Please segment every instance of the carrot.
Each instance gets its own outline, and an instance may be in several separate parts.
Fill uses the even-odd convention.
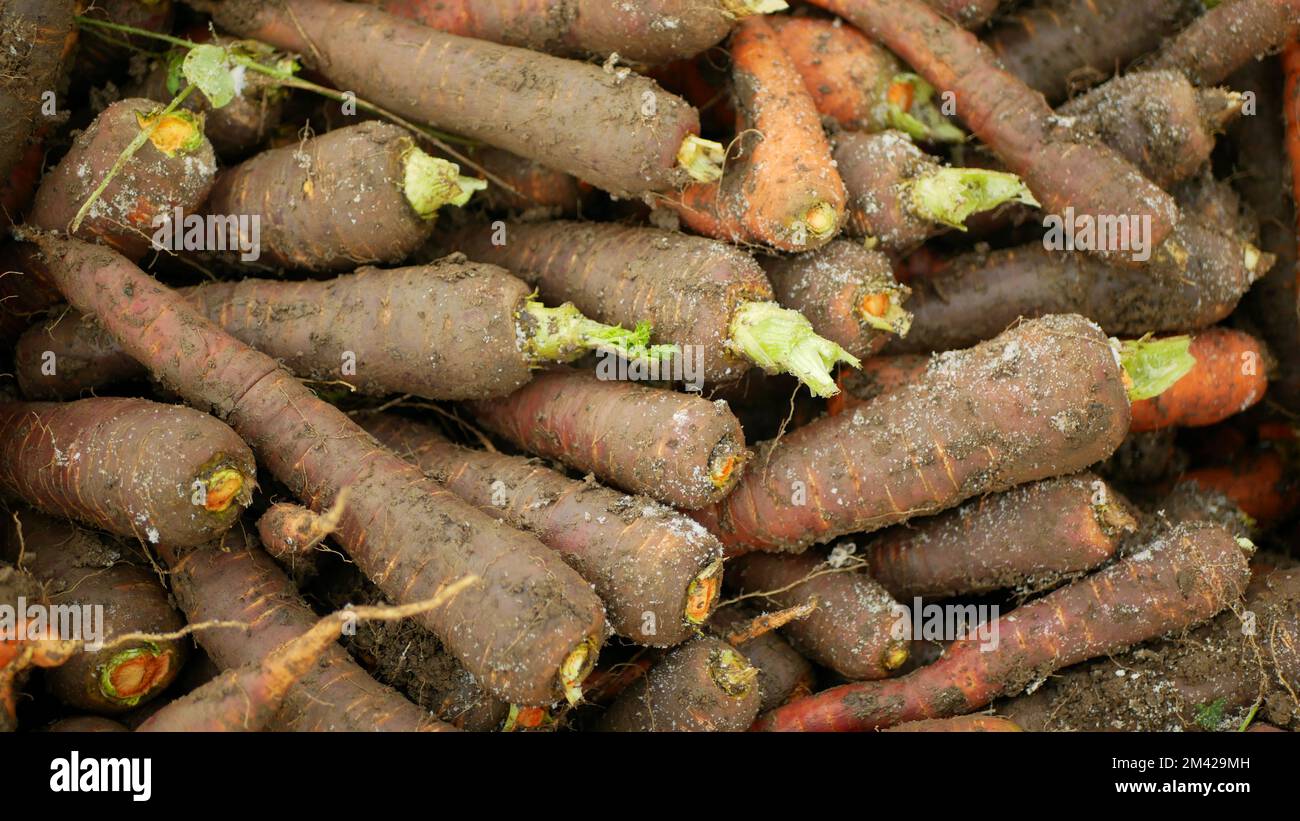
[[[856,364],[851,354],[819,336],[806,318],[775,303],[772,287],[758,264],[745,252],[720,242],[658,229],[586,222],[510,223],[501,228],[477,225],[438,236],[438,245],[467,254],[473,260],[501,265],[535,286],[544,300],[573,302],[584,313],[603,322],[630,324],[645,320],[651,323],[654,341],[676,344],[683,353],[682,370],[686,381],[699,380],[712,384],[737,381],[754,363],[770,372],[791,372],[819,396],[835,392],[828,370],[841,360]]]
[[[99,732],[130,732],[129,728],[114,720],[97,716],[76,716],[61,719],[48,727],[47,732],[72,732],[76,733]]]
[[[271,5],[255,0],[225,0],[219,3],[196,0],[190,4],[212,12],[218,27],[302,55],[338,88],[347,89],[406,118],[431,124],[541,162],[625,198],[677,187],[693,175],[701,179],[717,177],[721,146],[698,138],[698,113],[683,101],[660,90],[654,83],[634,75],[620,76],[596,66],[551,57],[524,50],[441,33],[370,7],[330,0],[289,0]]]
[[[88,3],[79,3],[79,13],[84,17],[157,33],[169,33],[174,21],[174,7],[171,0],[94,0]],[[81,76],[100,76],[128,62],[133,52],[146,50],[152,44],[142,36],[115,33],[109,36],[96,36],[99,32],[92,29],[88,36],[80,37],[74,72]]]
[[[73,518],[88,525],[153,544],[164,541],[181,546],[203,544],[231,527],[250,500],[256,477],[253,455],[236,433],[217,419],[187,407],[161,404],[141,399],[93,398],[70,403],[0,403],[0,487],[46,513]]]
[[[559,553],[592,585],[606,606],[613,632],[647,646],[671,646],[687,639],[709,617],[721,585],[721,546],[709,533],[684,515],[646,499],[624,495],[592,483],[573,480],[524,458],[470,450],[443,440],[431,426],[393,416],[377,416],[362,425],[384,445],[409,459],[445,487],[486,512],[528,532]]]
[[[1282,65],[1285,77],[1283,94],[1285,138],[1285,146],[1291,169],[1292,204],[1300,203],[1300,160],[1300,113],[1297,113],[1295,103],[1300,97],[1300,42],[1293,38],[1285,46],[1282,56]],[[1300,214],[1296,216],[1298,233],[1300,231]]]
[[[876,352],[892,337],[905,335],[910,325],[910,315],[902,306],[911,290],[895,282],[889,259],[883,254],[846,240],[835,240],[821,248],[795,256],[764,258],[761,263],[770,280],[779,304],[805,315],[817,334],[838,345],[853,357],[867,357]]]
[[[765,244],[782,250],[801,251],[823,245],[840,231],[847,197],[814,105],[795,68],[766,19],[752,16],[741,23],[730,41],[737,122],[738,163],[729,168],[721,181],[696,183],[685,188],[678,197],[663,200],[692,230],[718,239]]]
[[[121,713],[156,697],[172,683],[188,657],[188,643],[175,640],[132,640],[121,644],[113,640],[122,634],[165,634],[179,630],[185,622],[168,599],[168,591],[147,568],[120,559],[121,547],[77,526],[30,511],[16,512],[6,528],[5,556],[46,585],[51,606],[69,608],[83,616],[80,623],[86,638],[105,646],[84,649],[67,663],[45,675],[46,685],[59,701],[68,706],[97,713]],[[98,615],[89,608],[102,608]]]
[[[316,548],[336,527],[342,508],[337,504],[334,510],[321,514],[297,504],[282,502],[271,505],[257,520],[256,528],[260,543],[264,550],[293,573],[301,572],[314,575],[318,568]]]
[[[1022,732],[1022,727],[1008,719],[994,716],[980,715],[973,715],[950,718],[922,720],[906,722],[892,727],[883,728],[882,732]]]
[[[385,270],[369,268],[331,280],[291,282],[254,278],[206,284],[182,291],[189,303],[232,336],[280,360],[297,375],[327,382],[339,380],[366,394],[409,393],[440,400],[503,396],[529,382],[535,369],[548,362],[571,361],[596,348],[636,359],[664,356],[666,348],[646,345],[648,326],[629,331],[589,320],[568,304],[550,308],[530,296],[528,285],[497,267],[446,259],[427,265]],[[57,316],[51,325],[37,325],[18,341],[15,355],[20,385],[28,397],[74,397],[98,385],[138,378],[146,372],[81,314]]]
[[[845,404],[850,407],[870,401],[920,377],[930,365],[930,357],[913,354],[871,356],[864,361],[860,370],[848,373],[843,380]]]
[[[1255,716],[1281,726],[1300,726],[1300,572],[1282,569],[1254,574],[1242,608],[1226,611],[1185,637],[1168,639],[1107,659],[1099,659],[1053,676],[1037,692],[1005,702],[999,710],[1030,730],[1125,731],[1240,730],[1258,704]]]
[[[11,344],[32,322],[34,318],[62,300],[60,293],[44,273],[37,253],[28,245],[16,242],[0,245],[0,343]]]
[[[1147,65],[1152,69],[1174,69],[1182,72],[1197,86],[1207,86],[1222,82],[1233,72],[1251,60],[1273,50],[1300,34],[1300,4],[1294,0],[1233,0],[1218,4],[1206,12],[1176,36],[1168,40]]]
[[[1002,0],[924,0],[927,4],[946,17],[969,29],[977,28],[994,16]]]
[[[1041,242],[988,252],[978,250],[954,258],[944,266],[941,276],[912,281],[913,294],[907,304],[914,317],[908,337],[893,341],[887,349],[891,354],[940,351],[968,346],[995,335],[1021,317],[1034,317],[1052,313],[1075,312],[1088,316],[1110,334],[1124,336],[1193,330],[1213,325],[1231,313],[1246,290],[1273,265],[1273,257],[1239,238],[1223,243],[1223,234],[1190,218],[1181,223],[1175,238],[1179,251],[1170,246],[1154,251],[1149,268],[1135,271],[1130,266],[1112,264],[1093,255],[1046,250]]]
[[[458,596],[441,607],[418,616],[488,688],[512,700],[540,705],[567,689],[574,691],[592,662],[603,635],[603,608],[583,580],[535,539],[496,522],[422,476],[418,469],[380,447],[343,413],[320,400],[267,357],[234,340],[201,317],[180,297],[110,250],[40,234],[36,236],[53,278],[75,308],[96,314],[128,353],[150,367],[153,376],[195,405],[210,409],[252,444],[266,468],[312,510],[329,510],[345,487],[350,491],[339,525],[338,542],[370,577],[399,604],[427,599],[444,586],[471,574],[481,580],[476,593]]]
[[[743,604],[736,604],[717,609],[708,623],[709,633],[735,646],[758,672],[758,686],[760,697],[759,712],[765,712],[790,701],[811,694],[815,681],[815,673],[811,664],[772,629],[736,642],[731,639],[732,631],[749,627],[754,621],[766,615]]]
[[[786,9],[784,0],[658,0],[617,6],[600,0],[506,0],[371,0],[386,12],[412,19],[444,32],[571,57],[595,56],[602,59],[613,53],[635,63],[657,64],[694,56],[724,40],[737,19]]]
[[[1131,492],[1135,488],[1140,491],[1148,489],[1160,481],[1172,478],[1187,468],[1188,456],[1177,444],[1177,429],[1164,429],[1142,433],[1129,433],[1116,451],[1104,462],[1096,468],[1104,477],[1121,485]]]
[[[686,732],[711,731],[734,732],[746,729],[757,715],[759,703],[757,672],[739,652],[721,640],[700,636],[672,650],[612,703],[596,724],[599,731],[646,732],[655,731]]]
[[[42,585],[29,573],[0,561],[0,603],[13,614],[0,641],[0,732],[12,732],[16,727],[17,699],[32,668],[52,669],[67,663],[82,650],[81,639],[60,635],[58,623],[49,619],[40,619],[30,614],[29,605],[48,605]]]
[[[1034,206],[1038,204],[1017,177],[1011,174],[977,168],[947,168],[915,146],[899,131],[887,131],[875,134],[848,132],[835,136],[834,158],[849,195],[846,232],[888,252],[904,253],[951,227],[964,231],[967,217],[1012,202]]]
[[[1198,0],[1094,0],[1084,3],[1067,0],[1039,0],[1000,19],[983,39],[1010,73],[1043,95],[1055,105],[1074,92],[1095,84],[1142,56],[1156,49],[1170,32],[1182,27],[1204,8]]]
[[[1300,487],[1286,458],[1277,449],[1261,449],[1236,457],[1231,464],[1195,468],[1184,473],[1180,479],[1185,482],[1193,482],[1203,489],[1217,491],[1225,495],[1263,528],[1267,528],[1292,512],[1300,500]]]
[[[543,216],[550,218],[574,217],[591,204],[594,189],[570,175],[547,167],[535,161],[496,148],[483,148],[468,155],[495,177],[507,183],[514,191],[507,190],[500,186],[490,185],[482,192],[480,199],[490,211],[517,212],[528,218]]]
[[[26,212],[34,197],[44,167],[45,155],[45,138],[49,129],[41,128],[36,130],[31,140],[11,169],[7,178],[0,182],[0,229],[8,229],[20,215]]]
[[[195,639],[223,670],[259,664],[280,646],[310,630],[319,620],[286,577],[254,542],[246,542],[237,530],[230,532],[228,552],[218,546],[181,553],[163,544],[159,552],[170,568],[173,593],[191,623],[232,622],[248,625],[246,629],[214,627],[195,632]],[[349,730],[354,731],[400,731],[449,729],[394,691],[370,678],[339,646],[326,649],[321,663],[290,688],[283,706],[269,728],[299,731]]]
[[[422,245],[432,231],[434,214],[445,205],[463,205],[484,182],[460,176],[458,166],[422,152],[408,133],[397,126],[371,121],[330,132],[297,145],[269,150],[218,176],[206,208],[213,215],[248,215],[261,223],[255,234],[240,241],[252,241],[252,255],[243,246],[222,248],[266,265],[317,271],[349,271],[359,263],[398,263]]]
[[[1192,175],[1207,164],[1217,136],[1241,111],[1244,100],[1242,94],[1218,88],[1196,88],[1182,75],[1172,70],[1136,72],[1113,79],[1099,88],[1076,97],[1056,108],[1057,117],[1068,119],[1072,133],[1081,141],[1104,143],[1129,162],[1148,179],[1165,188]]]
[[[1196,359],[1196,364],[1190,372],[1159,396],[1133,403],[1131,431],[1148,431],[1170,426],[1193,427],[1212,425],[1246,409],[1261,401],[1268,386],[1267,356],[1260,342],[1248,334],[1225,328],[1211,328],[1193,335],[1189,353]]]
[[[765,730],[870,730],[916,720],[957,716],[982,708],[999,696],[1014,694],[1059,669],[1101,655],[1112,653],[1138,642],[1183,630],[1220,612],[1242,595],[1250,578],[1246,557],[1254,546],[1213,525],[1184,524],[1151,543],[1146,550],[1017,609],[996,621],[998,643],[995,649],[984,648],[980,637],[955,641],[938,661],[898,679],[843,685],[779,708],[761,717],[754,727]]]
[[[1125,373],[1102,331],[1081,316],[1065,315],[1026,322],[977,347],[936,357],[922,377],[861,407],[811,423],[766,446],[754,468],[727,499],[695,515],[732,550],[799,550],[841,535],[874,530],[954,506],[968,498],[1031,481],[1076,472],[1110,455],[1127,431],[1130,416]],[[1129,380],[1149,371],[1138,362],[1128,362]]]
[[[124,150],[146,127],[155,127],[149,139],[107,184],[74,235],[79,238],[104,242],[135,261],[140,259],[149,251],[160,220],[171,218],[178,207],[186,214],[197,212],[208,194],[216,168],[213,150],[203,133],[201,119],[181,109],[162,116],[162,105],[145,99],[124,99],[109,106],[80,134],[67,154],[43,179],[26,223],[45,230],[68,231],[79,210],[110,172]]]
[[[1084,473],[1026,484],[995,495],[977,499],[939,515],[885,531],[869,544],[867,572],[901,602],[915,597],[944,598],[1008,588],[1042,589],[1100,566],[1114,555],[1122,535],[1136,529],[1136,522],[1125,501],[1095,475]]]
[[[738,481],[749,455],[740,425],[723,402],[630,383],[602,379],[591,373],[561,369],[546,372],[504,399],[474,401],[468,404],[481,425],[532,454],[557,460],[573,468],[592,473],[605,482],[630,493],[643,494],[681,508],[694,509],[716,501],[726,495]]]
[[[875,132],[893,128],[905,131],[915,140],[938,143],[963,141],[965,135],[946,119],[932,100],[934,91],[924,80],[912,73],[887,50],[851,27],[820,18],[776,16],[768,20],[812,97],[818,113],[829,118],[845,130]]]
[[[205,94],[190,94],[182,103],[183,108],[204,114],[204,131],[218,157],[226,161],[242,159],[265,143],[280,125],[284,110],[285,90],[267,75],[246,70],[233,98],[222,108],[214,108]],[[154,63],[152,68],[140,81],[125,88],[128,96],[146,98],[165,103],[171,100],[176,92],[168,87],[172,67],[185,56],[186,50],[179,49],[168,53]],[[270,68],[278,68],[283,58],[268,47],[251,41],[238,42],[224,37],[213,38],[200,36],[190,40],[211,43],[251,57]]]
[[[0,179],[7,179],[26,151],[41,119],[41,108],[44,93],[58,90],[66,60],[76,42],[73,0],[8,0],[0,10],[0,88]]]
[[[910,637],[909,622],[900,621],[900,607],[882,586],[865,573],[834,568],[817,550],[795,556],[752,554],[733,560],[728,573],[728,583],[742,595],[757,597],[778,608],[789,608],[812,603],[812,612],[779,628],[782,635],[801,655],[851,680],[886,678],[906,661]]]
[[[1008,170],[1020,177],[1048,213],[1061,215],[1068,205],[1076,215],[1088,215],[1094,220],[1117,214],[1136,215],[1149,220],[1149,239],[1153,248],[1161,245],[1180,219],[1174,201],[1106,148],[1078,141],[1056,129],[1054,115],[1042,97],[999,66],[992,50],[917,0],[814,0],[814,4],[841,15],[914,67],[940,92],[953,92],[957,112],[969,129],[1003,159]]]

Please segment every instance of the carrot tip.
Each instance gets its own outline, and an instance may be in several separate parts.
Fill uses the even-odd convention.
[[[202,116],[187,111],[177,110],[162,116],[160,111],[147,115],[136,113],[136,122],[142,130],[153,127],[147,139],[158,150],[169,157],[187,154],[199,148],[204,141]]]
[[[909,648],[907,642],[899,642],[890,646],[886,649],[882,659],[882,666],[887,670],[891,671],[899,668],[906,662],[910,654]]]
[[[679,165],[691,179],[700,182],[713,182],[721,178],[726,149],[721,143],[701,138],[692,134],[684,139],[677,153],[677,160]]]
[[[860,361],[837,344],[816,334],[808,320],[799,312],[784,308],[774,302],[747,302],[736,311],[731,324],[728,346],[770,373],[782,372],[794,375],[818,397],[832,396],[839,392],[830,370],[840,361],[860,368]]]
[[[408,202],[419,217],[426,220],[434,218],[438,210],[445,205],[462,206],[468,202],[473,193],[487,188],[487,181],[460,175],[460,167],[454,163],[430,155],[412,145],[403,156],[404,169],[403,190]]]
[[[721,590],[723,561],[719,559],[711,563],[688,584],[685,617],[688,624],[697,625],[704,623],[708,618]]]

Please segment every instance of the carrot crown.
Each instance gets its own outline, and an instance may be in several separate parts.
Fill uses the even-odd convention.
[[[604,324],[586,317],[570,302],[551,308],[532,298],[528,298],[518,316],[520,326],[519,335],[526,353],[534,364],[573,361],[594,350],[613,352],[627,359],[657,360],[677,354],[678,346],[670,344],[650,345],[651,325],[643,321],[631,330]]]
[[[860,367],[860,361],[837,344],[818,335],[807,318],[796,311],[784,308],[775,302],[746,302],[737,309],[731,322],[728,348],[749,359],[769,373],[784,372],[795,376],[817,396],[832,396],[839,392],[830,371],[839,361]]]
[[[886,120],[890,126],[906,133],[918,141],[937,143],[960,143],[965,141],[966,135],[946,118],[941,110],[933,104],[934,87],[918,75],[911,73],[901,73],[894,76],[886,94]]]
[[[964,221],[973,214],[991,209],[1008,202],[1017,202],[1036,207],[1040,205],[1016,174],[983,169],[942,167],[907,182],[905,194],[909,208],[917,217],[965,231]]]
[[[726,149],[721,143],[701,138],[692,134],[684,139],[677,153],[677,160],[679,165],[691,179],[700,182],[713,182],[721,178]]]
[[[751,690],[757,680],[758,672],[740,653],[730,649],[720,649],[711,653],[709,660],[709,672],[716,685],[729,696],[737,698],[742,697]]]
[[[1186,334],[1157,340],[1146,338],[1127,341],[1119,345],[1119,359],[1128,382],[1128,393],[1130,400],[1134,402],[1158,396],[1186,375],[1196,365],[1196,359],[1190,352],[1191,337]]]
[[[904,286],[895,285],[884,290],[870,290],[863,294],[856,307],[856,314],[860,321],[877,330],[899,336],[905,336],[910,329],[913,317],[902,305],[902,301],[911,291]]]
[[[404,172],[403,189],[408,202],[417,215],[426,220],[434,218],[438,210],[445,205],[462,206],[468,202],[473,192],[486,189],[487,181],[460,175],[460,167],[454,163],[429,155],[413,145],[403,155]]]

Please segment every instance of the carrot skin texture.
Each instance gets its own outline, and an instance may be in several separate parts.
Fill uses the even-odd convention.
[[[388,269],[365,268],[330,280],[247,279],[207,283],[179,291],[192,306],[233,337],[279,360],[297,376],[323,381],[343,380],[365,394],[410,393],[430,399],[462,399],[504,396],[532,379],[532,360],[518,345],[525,321],[519,315],[529,295],[528,285],[498,267],[444,259],[427,265]],[[75,312],[30,330],[16,345],[15,367],[24,395],[44,398],[69,397],[101,385],[141,376],[147,373],[92,322]],[[59,365],[51,375],[43,365],[52,350]]]
[[[796,651],[790,644],[775,631],[768,631],[756,637],[734,645],[758,671],[758,684],[760,695],[759,713],[773,709],[793,699],[810,695],[815,682],[816,674],[810,662]],[[708,629],[712,635],[725,641],[730,630],[744,628],[754,618],[760,615],[759,611],[740,604],[719,608],[710,618]]]
[[[931,237],[947,231],[947,227],[918,216],[910,209],[908,200],[899,193],[905,184],[942,166],[935,158],[919,149],[900,131],[885,131],[879,133],[843,132],[834,137],[834,159],[849,196],[845,229],[850,236],[875,240],[880,249],[895,253],[905,253]]]
[[[882,728],[883,732],[1022,732],[1022,728],[1014,722],[1008,719],[994,716],[975,715],[940,719],[922,720],[907,722],[892,727]]]
[[[179,149],[170,158],[151,141],[147,140],[104,190],[77,231],[76,238],[104,242],[135,262],[149,253],[160,216],[171,220],[177,207],[186,214],[199,213],[212,185],[217,163],[211,145],[204,136],[196,147]],[[162,104],[137,98],[117,101],[100,113],[91,126],[78,136],[69,152],[43,179],[26,223],[40,229],[66,232],[80,208],[142,128],[138,118],[162,109]]]
[[[1201,86],[1218,84],[1251,60],[1277,48],[1300,33],[1300,3],[1295,0],[1236,0],[1208,10],[1175,37],[1169,39],[1149,63],[1151,69],[1172,69],[1182,72],[1195,84]]]
[[[1144,270],[1113,264],[1089,254],[1049,251],[1038,242],[988,253],[971,252],[949,260],[938,277],[913,280],[908,307],[914,318],[907,337],[891,341],[886,350],[891,353],[918,353],[962,348],[995,335],[1021,317],[1035,317],[1050,313],[1077,312],[1091,318],[1110,335],[1136,338],[1148,333],[1182,332],[1207,327],[1229,316],[1251,284],[1273,265],[1272,255],[1262,254],[1252,270],[1244,265],[1241,241],[1222,243],[1222,235],[1190,218],[1179,224],[1176,238],[1186,254],[1186,265],[1159,249],[1152,253],[1152,263]]]
[[[219,545],[182,554],[163,545],[162,556],[170,567],[174,594],[191,623],[210,621],[236,621],[248,624],[249,629],[211,629],[197,632],[196,639],[216,664],[226,669],[259,664],[280,645],[307,632],[318,619],[282,571],[256,546],[235,536],[228,552]],[[321,664],[290,688],[284,704],[268,729],[299,731],[435,731],[452,729],[366,674],[340,646],[325,651]]]
[[[741,23],[730,41],[740,161],[725,169],[721,181],[691,184],[682,191],[679,200],[665,200],[689,228],[704,235],[734,242],[756,242],[787,251],[803,251],[823,245],[833,237],[843,222],[847,194],[838,173],[813,100],[770,24],[762,17],[750,17]]]
[[[379,0],[378,4],[385,12],[415,20],[443,32],[569,57],[605,57],[614,52],[631,62],[656,64],[691,57],[721,42],[731,30],[734,19],[724,3],[715,0],[656,0],[618,7],[602,0],[505,0]]]
[[[438,235],[437,242],[447,250],[462,252],[474,260],[502,266],[538,289],[541,300],[554,304],[570,301],[592,319],[631,328],[642,320],[652,323],[652,341],[696,347],[702,351],[701,373],[706,383],[734,382],[752,366],[749,361],[729,351],[727,344],[735,311],[743,302],[774,300],[772,288],[759,265],[744,251],[714,240],[657,229],[597,223],[560,221],[538,223],[510,222],[504,228],[505,244],[494,244],[495,230],[484,224]]]
[[[724,541],[729,550],[798,551],[841,535],[874,530],[954,506],[971,497],[1039,479],[1076,472],[1108,456],[1123,439],[1129,424],[1129,402],[1115,355],[1105,336],[1091,322],[1077,315],[1060,315],[1022,324],[977,347],[936,358],[921,378],[865,405],[817,421],[785,435],[724,501],[695,515]]]
[[[512,192],[492,182],[478,197],[491,212],[520,212],[530,217],[541,213],[554,218],[574,218],[593,198],[594,190],[571,175],[547,167],[535,161],[500,149],[485,147],[468,155],[494,176],[508,183],[518,194]]]
[[[826,572],[829,568],[820,552],[810,551],[800,555],[751,554],[733,560],[728,572],[728,583],[745,595],[779,590],[761,598],[778,608],[791,608],[816,600],[812,613],[782,626],[778,631],[803,656],[851,680],[873,680],[887,677],[905,661],[910,637],[909,621],[900,621],[901,609],[887,591],[867,574],[854,571]]]
[[[814,4],[844,17],[919,71],[940,92],[951,91],[955,96],[958,114],[974,134],[990,147],[1026,184],[1047,213],[1061,214],[1067,206],[1096,218],[1117,213],[1150,216],[1151,247],[1159,247],[1178,221],[1177,207],[1169,196],[1145,179],[1107,148],[1082,143],[1054,131],[1053,113],[1042,96],[999,67],[994,53],[968,32],[963,31],[917,0],[813,0]]]
[[[902,602],[916,597],[943,598],[1023,586],[1039,586],[1093,569],[1113,557],[1123,534],[1137,528],[1124,502],[1094,474],[1082,473],[1069,477],[1049,479],[1012,488],[1000,494],[975,499],[953,510],[885,531],[868,546],[868,573]]]
[[[727,643],[702,635],[672,650],[630,686],[610,705],[597,723],[597,730],[608,732],[737,732],[749,727],[757,713],[759,704],[757,674],[741,657],[740,661],[753,675],[738,694],[731,694],[714,678],[713,671],[719,654],[740,655]]]
[[[1266,356],[1261,344],[1249,334],[1226,328],[1211,328],[1193,335],[1189,351],[1197,361],[1192,370],[1160,395],[1133,403],[1131,431],[1142,432],[1169,427],[1199,427],[1215,424],[1254,405],[1262,399],[1268,387]]]
[[[691,510],[719,500],[734,486],[747,455],[742,428],[723,401],[711,402],[697,395],[673,392],[626,382],[599,379],[596,375],[569,369],[557,369],[543,373],[506,398],[468,403],[480,424],[532,454],[558,460],[575,469],[586,471],[628,492],[644,494],[677,507]]]
[[[927,4],[946,17],[969,29],[977,28],[991,18],[996,12],[1002,0],[924,0]]]
[[[593,585],[606,606],[614,632],[646,646],[663,647],[681,643],[698,630],[685,621],[690,583],[722,554],[721,545],[693,521],[646,498],[630,497],[592,483],[577,481],[527,459],[461,448],[443,439],[428,425],[394,416],[379,416],[362,423],[381,443],[413,462],[441,484],[484,511],[536,536],[559,553]]]
[[[1093,0],[1087,3],[1077,3],[1070,0],[1041,0],[1003,18],[982,38],[1009,72],[1056,104],[1065,99],[1071,91],[1098,82],[1142,55],[1155,50],[1170,31],[1178,29],[1203,9],[1196,0]]]
[[[1138,642],[1179,631],[1212,617],[1243,595],[1251,575],[1243,550],[1228,532],[1214,525],[1184,523],[1149,545],[1147,549],[1108,568],[1051,593],[999,619],[998,648],[984,651],[979,637],[955,641],[938,661],[898,679],[842,685],[778,709],[758,719],[755,730],[865,731],[917,720],[949,717],[979,710],[998,696],[1019,692],[1029,684],[1063,667],[1120,650]]]
[[[167,34],[171,31],[174,20],[173,0],[96,0],[79,11],[84,16],[120,25],[125,25],[151,32]],[[156,47],[156,42],[141,36],[122,33],[112,33],[113,40],[98,37],[93,30],[79,40],[74,71],[83,76],[111,75],[115,68],[129,60],[133,51],[146,50]]]
[[[858,371],[847,374],[842,381],[846,406],[850,407],[870,401],[920,377],[929,366],[930,360],[928,356],[916,354],[878,355],[864,360],[862,367]]]
[[[124,633],[162,634],[179,630],[185,622],[169,600],[169,594],[156,575],[140,565],[117,561],[119,548],[92,532],[30,510],[16,512],[6,526],[4,555],[47,585],[52,606],[103,606],[104,616],[101,639],[106,645]],[[174,681],[188,657],[189,643],[185,640],[129,642],[95,650],[87,648],[59,667],[46,672],[46,685],[61,703],[76,709],[105,714],[122,713],[159,695]],[[133,651],[139,654],[133,661],[117,658]],[[131,672],[126,680],[122,672],[133,667],[141,673]],[[107,676],[116,692],[101,682]]]
[[[1289,463],[1277,450],[1269,449],[1251,452],[1234,458],[1231,464],[1193,468],[1180,476],[1182,482],[1195,482],[1201,489],[1223,493],[1262,527],[1268,527],[1290,513],[1300,501],[1300,488]]]
[[[47,728],[47,732],[71,732],[76,733],[99,732],[130,732],[129,728],[114,720],[97,716],[75,716],[59,720]]]
[[[899,302],[910,292],[895,281],[889,259],[884,254],[850,241],[837,239],[818,249],[794,256],[764,258],[761,263],[772,285],[779,303],[804,315],[818,334],[838,344],[854,357],[865,358],[879,351],[895,335],[868,324],[862,317],[860,304],[871,295],[894,295]]]
[[[405,156],[415,146],[412,138],[402,127],[371,121],[329,132],[304,142],[269,150],[219,174],[208,201],[207,212],[217,215],[255,215],[260,219],[260,263],[310,271],[350,271],[360,263],[396,263],[408,256],[426,240],[433,228],[433,221],[420,218],[402,192]]]
[[[71,403],[0,403],[0,486],[42,511],[155,545],[162,540],[180,546],[203,544],[230,528],[250,499],[255,480],[254,456],[235,432],[222,422],[196,410],[139,399],[93,398]],[[219,490],[208,481],[227,469],[238,473],[237,486],[229,502],[196,498],[196,482],[215,495]]]
[[[338,88],[354,90],[357,95],[407,118],[442,127],[548,165],[625,198],[676,187],[686,180],[675,158],[684,139],[699,130],[698,113],[681,99],[663,92],[651,81],[632,75],[620,81],[596,66],[442,33],[366,6],[327,0],[291,0],[274,6],[255,0],[227,0],[210,6],[219,27],[303,55]],[[653,116],[642,115],[653,104]],[[597,124],[591,112],[602,112]]]
[[[338,542],[387,595],[400,603],[430,599],[442,587],[468,575],[479,576],[478,595],[461,595],[418,617],[488,688],[514,702],[549,703],[557,693],[559,666],[581,646],[597,646],[603,634],[604,608],[583,580],[535,539],[496,522],[424,477],[418,469],[381,447],[343,413],[319,399],[270,359],[231,338],[199,315],[179,296],[108,250],[42,235],[38,237],[53,277],[75,308],[96,313],[126,351],[149,366],[153,376],[197,406],[211,408],[253,446],[268,470],[317,513],[330,509],[343,487],[351,489],[337,530]],[[192,355],[176,350],[176,339],[184,339]]]
[[[65,62],[77,40],[77,32],[73,19],[77,5],[71,0],[9,0],[0,11],[0,45],[5,55],[4,69],[0,74],[0,179],[7,179],[28,147],[28,141],[37,130],[43,93],[57,89]]]

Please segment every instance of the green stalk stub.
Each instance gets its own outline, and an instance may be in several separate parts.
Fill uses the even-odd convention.
[[[776,13],[790,8],[784,0],[723,0],[724,7],[731,15],[737,18],[742,18],[753,15]]]
[[[678,353],[678,346],[670,344],[649,345],[651,326],[646,322],[639,323],[635,329],[631,330],[598,322],[585,316],[571,303],[565,303],[557,307],[549,307],[530,297],[524,304],[521,314],[521,334],[527,354],[534,363],[557,362],[571,362],[594,350],[612,352],[630,360],[660,360]]]
[[[837,216],[834,206],[824,201],[818,201],[805,211],[795,224],[791,228],[796,243],[800,245],[811,245],[834,236],[839,228]]]
[[[678,164],[685,170],[690,178],[699,182],[713,182],[721,178],[726,149],[721,143],[701,138],[696,135],[688,135],[679,148],[677,155]]]
[[[784,308],[775,302],[746,302],[737,310],[731,324],[728,346],[737,353],[749,359],[769,373],[783,372],[793,375],[810,388],[814,395],[822,397],[832,396],[839,392],[830,371],[836,363],[845,362],[855,367],[860,367],[860,361],[835,343],[820,336],[814,331],[808,319],[796,311]]]
[[[457,164],[432,156],[413,146],[403,155],[404,167],[403,190],[408,202],[421,219],[432,219],[443,205],[464,206],[474,192],[486,189],[487,181],[463,176]]]
[[[709,662],[710,674],[716,685],[729,696],[737,698],[742,697],[748,693],[757,681],[758,671],[738,652],[728,649],[721,649],[712,653]]]
[[[975,168],[959,168],[945,167],[905,183],[910,210],[918,217],[965,231],[964,221],[973,214],[991,209],[1008,202],[1017,202],[1033,206],[1040,206],[1023,182],[1014,174]]]
[[[594,667],[599,647],[598,643],[593,638],[587,638],[571,651],[561,664],[559,671],[560,684],[567,702],[571,705],[575,705],[582,700],[582,683]]]
[[[185,156],[199,149],[204,143],[203,119],[201,115],[185,110],[175,110],[166,113],[161,109],[147,114],[136,113],[137,125],[143,130],[153,127],[147,139],[158,150],[168,157]]]
[[[1158,396],[1173,385],[1195,366],[1197,360],[1189,351],[1191,336],[1181,335],[1155,340],[1145,338],[1123,342],[1120,348],[1120,362],[1130,381],[1128,394],[1131,401],[1138,401]]]
[[[890,126],[906,133],[915,140],[933,143],[960,143],[965,141],[966,134],[950,122],[933,102],[935,90],[927,81],[914,73],[901,73],[893,77],[887,97],[886,117]],[[904,92],[901,87],[907,87],[910,91]]]
[[[688,584],[685,619],[688,624],[695,625],[703,624],[708,618],[721,590],[723,564],[721,558],[711,563]]]

